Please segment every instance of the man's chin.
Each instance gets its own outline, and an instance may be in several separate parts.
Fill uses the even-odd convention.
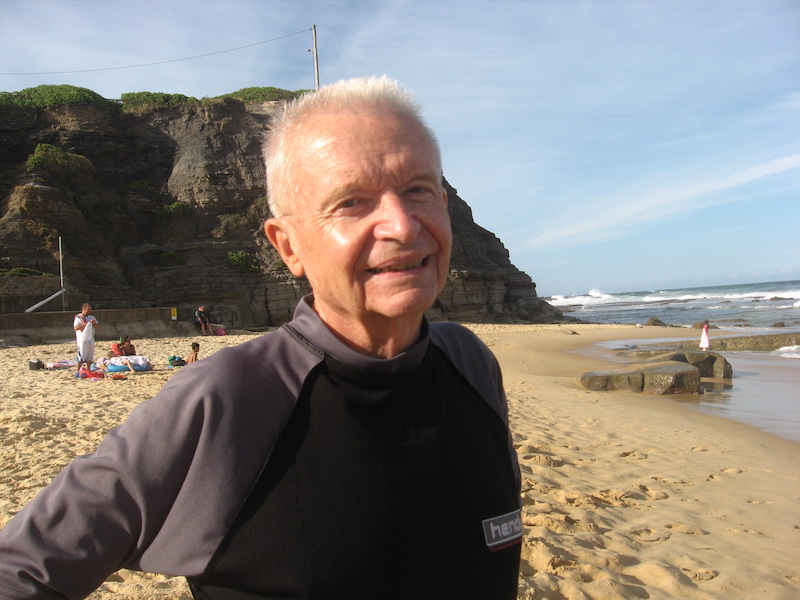
[[[387,318],[399,318],[421,316],[426,310],[432,306],[438,296],[438,293],[417,289],[412,290],[406,290],[384,297],[380,297],[368,300],[367,304],[368,310],[374,314],[379,314]]]

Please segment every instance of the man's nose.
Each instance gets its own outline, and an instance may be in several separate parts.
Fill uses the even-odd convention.
[[[402,243],[408,243],[417,238],[421,225],[413,209],[413,203],[394,192],[386,192],[381,196],[377,213],[377,222],[375,226],[375,239],[392,240]]]

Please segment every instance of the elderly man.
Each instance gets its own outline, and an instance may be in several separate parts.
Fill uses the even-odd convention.
[[[174,376],[152,400],[137,407],[124,425],[110,433],[93,455],[76,460],[0,533],[0,598],[83,597],[119,567],[186,576],[196,598],[453,599],[515,599],[521,534],[518,470],[506,423],[506,408],[499,368],[491,353],[469,331],[454,324],[429,324],[422,315],[441,291],[449,267],[451,235],[438,148],[406,92],[386,78],[345,81],[303,96],[278,117],[265,145],[272,218],[265,223],[266,234],[295,276],[306,275],[314,293],[301,301],[292,321],[273,333],[205,358],[201,369],[190,364]]]

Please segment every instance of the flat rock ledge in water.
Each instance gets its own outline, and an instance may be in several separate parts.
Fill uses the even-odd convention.
[[[712,336],[710,341],[712,349],[719,351],[743,351],[770,352],[786,346],[800,345],[800,333],[792,332],[782,333],[750,335],[742,335],[719,337]],[[697,348],[697,340],[689,340],[670,345],[671,347],[690,348]]]
[[[580,379],[582,385],[585,389],[604,391],[628,391],[659,395],[668,394],[694,394],[699,393],[701,378],[706,377],[728,379],[732,377],[732,368],[729,362],[721,355],[711,352],[653,351],[628,351],[623,354],[639,358],[650,357],[650,360],[625,365],[606,370],[587,372]]]

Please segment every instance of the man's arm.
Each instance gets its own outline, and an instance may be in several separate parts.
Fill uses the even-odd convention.
[[[94,453],[74,460],[26,507],[0,532],[0,599],[81,598],[92,592],[114,571],[136,563],[140,555],[157,535],[185,478],[185,472],[191,463],[191,448],[199,434],[189,413],[171,419],[162,405],[142,403],[124,426],[111,431]],[[170,447],[176,439],[184,442],[177,447]]]
[[[173,375],[154,399],[138,404],[124,425],[110,432],[94,454],[75,460],[0,532],[0,599],[22,600],[58,597],[82,598],[98,587],[109,574],[123,567],[152,572],[188,576],[202,574],[261,470],[293,409],[305,376],[322,359],[282,330],[233,348],[223,349]]]

